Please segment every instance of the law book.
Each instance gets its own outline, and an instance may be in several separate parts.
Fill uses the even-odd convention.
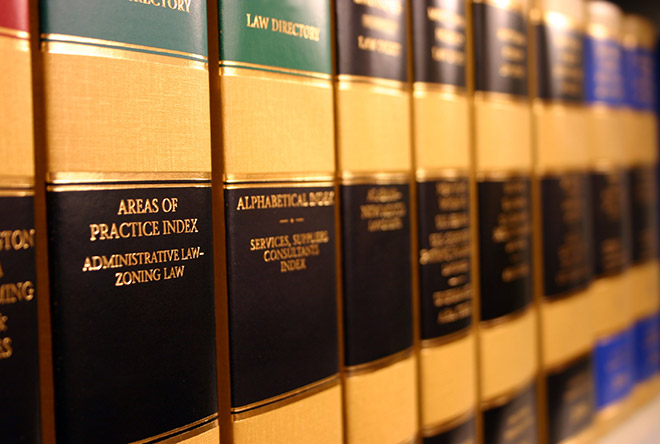
[[[537,327],[536,310],[533,299],[532,222],[532,184],[531,107],[529,98],[528,47],[528,1],[476,1],[470,3],[473,22],[474,92],[472,102],[474,141],[474,163],[472,173],[476,182],[478,258],[476,273],[479,288],[478,319],[479,400],[481,413],[480,438],[485,444],[501,444],[511,442],[537,443]]]
[[[40,289],[40,310],[46,310],[51,328],[47,332],[50,347],[43,350],[52,382],[47,391],[53,397],[44,401],[51,429],[43,431],[61,443],[219,443],[217,404],[210,171],[210,125],[205,2],[197,0],[132,0],[113,2],[98,0],[44,0],[39,3],[41,50],[40,82],[44,101],[38,105],[43,114],[43,145],[38,147],[36,161],[46,172],[36,178],[36,187],[45,187],[48,235],[49,282]]]
[[[0,381],[0,438],[3,442],[40,444],[40,407],[37,317],[34,211],[34,161],[31,59],[29,14],[27,0],[11,0],[0,3],[0,57],[4,66],[0,73],[0,172]]]
[[[219,71],[214,80],[214,104],[220,107],[219,119],[213,123],[221,127],[222,144],[213,144],[222,163],[214,175],[223,186],[227,281],[221,304],[227,309],[228,360],[221,362],[232,378],[220,382],[221,403],[229,406],[221,415],[222,436],[237,444],[342,443],[342,419],[338,332],[336,207],[332,65],[332,41],[331,8],[328,0],[274,2],[268,0],[218,1],[219,37]]]
[[[631,156],[630,167],[627,172],[628,180],[628,202],[631,220],[631,236],[630,243],[631,267],[629,271],[633,301],[635,380],[638,386],[635,390],[635,404],[640,405],[658,392],[660,381],[658,374],[660,367],[660,327],[658,315],[660,300],[657,227],[657,136],[657,121],[654,111],[655,106],[654,95],[654,53],[656,45],[655,29],[649,21],[639,16],[626,15],[623,20],[623,52],[625,103],[626,108],[624,117],[625,149]]]
[[[422,439],[425,444],[475,442],[476,389],[476,350],[473,324],[472,247],[471,225],[470,148],[470,123],[467,72],[468,56],[466,2],[462,0],[415,0],[411,6],[412,20],[413,78],[412,129],[417,201],[417,259],[418,275],[420,342],[419,369],[420,422]]]
[[[589,157],[591,168],[592,257],[594,276],[592,287],[594,328],[596,342],[593,353],[594,364],[596,419],[596,431],[601,434],[623,416],[634,381],[633,366],[632,303],[630,284],[627,273],[629,232],[628,199],[626,167],[630,159],[625,153],[624,132],[621,123],[623,115],[621,108],[624,97],[621,42],[621,12],[614,4],[602,1],[587,2],[586,36],[584,41],[585,97],[587,105],[587,130]]]
[[[344,387],[343,394],[345,413],[345,444],[396,444],[415,442],[418,433],[417,372],[413,333],[412,242],[413,190],[411,186],[411,138],[408,31],[409,1],[395,0],[386,2],[359,0],[339,0],[335,2],[336,44],[336,99],[337,175],[340,187],[341,223]]]
[[[539,418],[541,442],[551,444],[566,442],[588,442],[594,415],[594,393],[591,352],[594,344],[593,322],[590,314],[594,311],[590,289],[591,277],[591,198],[583,81],[583,35],[585,19],[585,8],[583,0],[535,0],[530,16],[533,31],[532,74],[534,159],[535,179],[535,225],[538,234],[535,258],[538,273],[536,291],[539,311],[540,357],[540,405]]]

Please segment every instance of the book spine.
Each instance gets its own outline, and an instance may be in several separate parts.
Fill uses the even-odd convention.
[[[521,441],[537,443],[537,345],[536,311],[533,300],[532,231],[532,183],[531,109],[529,101],[527,1],[514,1],[506,4],[487,1],[472,1],[474,46],[474,95],[473,100],[474,138],[474,175],[477,183],[479,306],[479,338],[481,433],[485,444],[499,444]]]
[[[413,56],[413,116],[414,168],[416,179],[418,232],[417,262],[419,278],[418,290],[419,294],[420,353],[419,360],[421,433],[425,444],[462,442],[475,439],[476,377],[476,359],[475,336],[472,320],[473,310],[471,215],[469,102],[467,94],[467,30],[466,3],[462,0],[417,0],[412,2]]]
[[[623,82],[621,40],[621,14],[617,7],[607,2],[598,1],[587,3],[587,24],[584,51],[585,65],[585,98],[589,107],[587,113],[590,162],[592,166],[591,179],[593,235],[592,254],[595,280],[592,286],[596,342],[594,354],[595,401],[597,412],[597,428],[600,434],[612,424],[612,419],[620,417],[633,385],[633,335],[630,329],[632,318],[629,282],[627,277],[629,228],[627,178],[624,165],[628,160],[624,155],[624,133],[619,123],[622,116]]]
[[[643,402],[658,392],[658,373],[660,369],[660,327],[658,316],[660,305],[660,289],[658,272],[657,203],[657,122],[654,112],[654,72],[655,30],[652,24],[639,16],[625,16],[623,23],[623,57],[626,105],[624,127],[627,152],[631,153],[632,160],[628,173],[628,201],[631,212],[631,267],[629,271],[632,286],[634,329],[635,380],[638,385],[636,396],[638,402]]]
[[[40,424],[39,359],[38,352],[34,211],[34,151],[33,136],[30,34],[28,2],[23,0],[10,0],[0,4],[0,57],[3,61],[0,83],[0,165],[0,378],[3,382],[0,386],[0,439],[4,442],[36,444],[41,443]]]
[[[100,0],[44,0],[40,2],[43,98],[45,129],[43,157],[36,160],[47,167],[46,177],[36,177],[38,186],[46,187],[46,206],[48,222],[49,285],[55,432],[58,443],[149,443],[156,442],[219,443],[217,409],[210,170],[210,133],[206,22],[206,6],[202,1],[182,0],[104,2]]]
[[[222,141],[226,251],[230,387],[230,416],[225,422],[232,428],[233,443],[267,443],[318,442],[339,444],[342,440],[341,390],[339,369],[336,243],[336,205],[332,71],[331,3],[326,0],[279,2],[264,0],[246,1],[218,1],[220,40],[219,94],[213,100],[220,106]]]
[[[408,51],[408,24],[409,2],[401,0],[378,2],[339,0],[335,2],[337,77],[336,85],[337,169],[341,191],[342,259],[345,384],[344,388],[346,444],[407,443],[416,440],[418,420],[417,409],[416,358],[413,349],[411,198],[411,144]]]
[[[593,312],[590,285],[592,277],[591,264],[590,182],[583,80],[583,51],[584,5],[581,0],[548,2],[537,1],[530,13],[534,35],[533,42],[534,48],[532,69],[536,191],[535,196],[539,238],[536,259],[538,263],[537,298],[539,304],[541,357],[540,395],[540,420],[542,443],[555,444],[569,440],[580,442],[587,440],[594,414],[594,394],[591,350],[594,342],[593,326],[587,313]]]

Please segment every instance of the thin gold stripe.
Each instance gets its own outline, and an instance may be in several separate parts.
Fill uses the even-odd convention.
[[[531,311],[534,305],[531,301],[526,306],[519,309],[515,311],[499,317],[493,319],[480,321],[480,328],[486,329],[493,328],[505,323],[521,318],[527,314]]]
[[[239,183],[243,182],[247,183],[270,182],[313,182],[334,180],[334,176],[333,172],[308,172],[304,176],[299,173],[285,174],[287,173],[270,173],[248,174],[226,174],[222,177],[225,183]]]
[[[572,357],[567,359],[559,364],[554,364],[550,366],[545,367],[544,370],[546,376],[561,373],[567,370],[576,364],[580,361],[590,356],[591,352],[591,346],[586,349],[577,353]]]
[[[401,351],[370,362],[351,366],[346,366],[345,371],[348,377],[352,376],[375,372],[376,371],[402,361],[413,355],[413,347]]]
[[[218,414],[216,413],[207,417],[189,424],[152,437],[137,441],[132,442],[129,444],[145,444],[165,438],[170,438],[160,442],[167,443],[178,442],[171,439],[173,438],[182,439],[181,433],[183,432],[194,431],[189,429],[204,425],[204,427],[198,427],[204,430],[194,430],[195,435],[203,432],[219,425],[217,420]],[[211,420],[215,420],[209,424],[203,424]],[[178,436],[171,436],[176,435]]]
[[[34,178],[29,176],[0,176],[0,189],[7,188],[15,189],[18,188],[33,188],[34,184]]]
[[[466,423],[475,417],[475,413],[474,409],[471,409],[466,412],[459,415],[449,420],[445,421],[435,424],[427,426],[423,426],[421,432],[424,438],[429,438],[433,437],[436,435],[447,432],[453,429]]]
[[[586,108],[586,104],[583,102],[578,102],[561,99],[553,98],[549,99],[536,97],[532,101],[532,106],[535,112],[538,112],[542,110],[567,110],[565,109],[574,110],[582,110]]]
[[[34,194],[34,190],[20,189],[4,189],[0,188],[0,197],[18,197],[33,196]]]
[[[0,34],[3,35],[14,38],[20,39],[24,39],[28,40],[30,36],[29,32],[4,27],[0,27]]]
[[[197,54],[184,52],[180,51],[142,45],[123,43],[124,42],[110,41],[101,39],[89,38],[71,35],[55,34],[45,34],[41,34],[41,39],[50,42],[62,42],[92,45],[110,46],[117,48],[122,48],[153,52],[163,53],[197,59],[201,61],[206,61],[207,57]]]
[[[169,56],[165,54],[157,54],[127,50],[115,48],[109,48],[76,44],[77,43],[45,41],[41,44],[42,51],[52,54],[65,55],[73,55],[108,58],[126,60],[153,62],[173,65],[208,71],[208,66],[205,62]]]
[[[355,83],[372,85],[383,88],[401,91],[407,91],[410,85],[406,82],[396,80],[356,75],[341,74],[337,76],[338,85],[340,89],[344,89],[344,86],[348,86]]]
[[[64,192],[83,191],[106,190],[137,189],[152,189],[175,188],[211,188],[211,183],[167,183],[145,184],[111,184],[99,183],[101,184],[73,185],[47,185],[46,189],[50,192]]]
[[[241,62],[233,61],[220,61],[218,65],[222,68],[228,67],[239,68],[250,68],[254,70],[262,70],[266,72],[274,72],[293,75],[312,77],[318,79],[328,80],[328,81],[332,80],[332,76],[329,74],[311,71],[292,69],[273,66]]]
[[[530,170],[520,170],[500,171],[489,171],[477,172],[476,177],[477,182],[495,181],[518,180],[523,180],[530,181],[532,174],[531,168]]]
[[[488,410],[505,405],[520,395],[525,391],[531,388],[536,379],[536,374],[529,379],[504,393],[505,394],[498,395],[489,400],[481,401],[481,408],[482,412]]]
[[[605,330],[601,330],[595,337],[595,347],[598,347],[600,342],[604,340],[607,340],[613,337],[622,335],[628,331],[631,325],[627,325],[626,327],[620,328],[622,327],[613,328]],[[606,276],[609,277],[611,276]]]
[[[437,180],[450,179],[467,179],[469,174],[468,170],[458,169],[442,169],[434,170],[418,169],[415,174],[417,181],[422,182],[432,182]]]
[[[280,188],[305,188],[328,187],[334,187],[334,181],[300,182],[288,182],[284,181],[282,182],[244,183],[240,184],[227,184],[224,188],[228,190],[242,190],[257,189]]]
[[[450,97],[461,96],[465,96],[467,92],[465,88],[454,85],[424,82],[413,82],[414,97],[423,97],[430,94],[428,93],[445,95]]]
[[[604,159],[593,162],[591,166],[590,171],[594,173],[609,174],[620,174],[624,172],[625,168],[619,164],[614,163],[614,161],[610,160],[606,160]]]
[[[291,83],[298,85],[304,85],[313,86],[319,88],[328,89],[332,89],[332,81],[330,80],[308,77],[292,74],[278,73],[235,67],[220,67],[220,77],[239,77],[244,78],[248,77],[252,78],[276,81],[280,82]]]
[[[147,182],[156,181],[160,182],[173,181],[190,181],[203,182],[211,180],[211,172],[54,172],[47,175],[47,182],[54,184],[83,184],[105,182]]]
[[[450,343],[458,341],[467,337],[473,332],[473,326],[468,326],[463,329],[453,333],[446,335],[434,338],[428,339],[421,339],[420,344],[421,348],[425,349],[430,348],[434,348],[440,346],[446,345]]]
[[[308,397],[335,386],[339,383],[339,375],[335,374],[315,382],[306,385],[294,390],[256,402],[243,406],[231,408],[231,411],[233,420],[239,420],[269,411],[300,400]]]
[[[406,184],[410,182],[411,177],[409,173],[405,172],[394,172],[390,173],[378,172],[363,172],[353,173],[348,171],[340,173],[339,181],[343,185],[372,184]]]
[[[523,96],[519,95],[505,93],[488,91],[474,91],[474,99],[477,100],[492,102],[498,102],[520,104],[530,105],[531,103],[530,99],[528,95]]]
[[[568,175],[584,175],[589,174],[590,170],[585,167],[569,167],[565,168],[559,167],[551,167],[545,167],[536,171],[536,175],[540,176],[541,179],[552,178],[561,178]]]

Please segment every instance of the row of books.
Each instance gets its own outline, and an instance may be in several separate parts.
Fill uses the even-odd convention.
[[[186,0],[4,0],[0,10],[0,443],[373,444],[547,444],[591,442],[660,390],[660,285],[657,244],[657,122],[653,111],[655,29],[643,18],[625,15],[608,1],[556,0]]]

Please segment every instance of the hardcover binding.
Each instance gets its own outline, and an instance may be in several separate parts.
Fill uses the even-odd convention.
[[[594,413],[594,391],[591,350],[594,344],[593,325],[585,314],[593,311],[590,287],[592,277],[591,256],[591,198],[582,66],[583,53],[584,5],[580,0],[560,1],[536,1],[530,15],[534,31],[533,77],[536,192],[534,197],[537,202],[538,249],[534,259],[538,261],[537,299],[539,304],[541,353],[540,398],[540,429],[542,442],[555,444],[569,440],[580,442],[588,440]]]
[[[624,131],[627,144],[625,149],[632,157],[628,171],[628,200],[630,211],[632,237],[630,241],[631,267],[629,271],[633,299],[635,376],[637,387],[634,394],[635,404],[641,404],[657,393],[660,386],[658,375],[660,368],[660,325],[657,320],[660,302],[657,226],[657,122],[655,114],[654,88],[655,70],[654,54],[656,45],[654,26],[641,17],[630,15],[623,18],[623,58],[625,89]]]
[[[417,435],[416,357],[413,350],[411,198],[414,192],[411,188],[410,105],[408,82],[408,2],[401,0],[386,2],[357,2],[350,0],[335,1],[337,79],[336,84],[337,162],[341,201],[343,323],[345,376],[344,380],[345,434],[347,443],[406,443],[414,441]]]
[[[627,270],[629,266],[629,237],[628,184],[625,167],[630,161],[625,155],[624,132],[618,125],[624,97],[621,42],[621,14],[617,7],[608,2],[599,1],[587,3],[587,22],[584,48],[585,68],[585,97],[587,104],[589,155],[592,167],[591,178],[593,236],[592,249],[594,280],[592,287],[594,303],[596,344],[594,350],[594,366],[596,418],[596,431],[601,434],[623,416],[634,382],[633,364],[632,303],[628,296],[631,290]]]
[[[0,378],[3,382],[0,386],[0,432],[3,441],[19,443],[37,444],[41,442],[38,339],[34,207],[34,161],[32,87],[29,15],[27,0],[10,0],[0,4],[0,57],[3,61],[0,83],[0,161]]]
[[[526,1],[507,2],[473,1],[471,5],[474,42],[474,96],[472,101],[474,121],[474,173],[477,188],[479,305],[479,339],[481,432],[484,444],[497,444],[524,439],[531,443],[537,442],[537,426],[536,377],[537,373],[536,310],[533,300],[532,219],[532,183],[531,110],[528,94],[528,49],[527,21],[528,5]]]
[[[417,204],[417,254],[419,305],[420,342],[419,371],[421,431],[424,443],[446,443],[475,440],[476,378],[476,350],[472,319],[474,311],[473,307],[471,210],[469,109],[467,96],[468,28],[465,2],[461,0],[420,0],[412,2],[413,56],[413,133]]]
[[[45,152],[39,162],[46,164],[47,176],[38,178],[40,186],[45,186],[48,222],[51,326],[55,430],[58,442],[139,443],[163,442],[218,443],[211,217],[209,103],[205,4],[199,1],[143,2],[137,0],[124,2],[42,0],[40,4],[45,126]]]
[[[336,240],[336,212],[337,202],[335,182],[330,2],[326,0],[277,2],[257,0],[243,2],[219,0],[219,94],[214,97],[221,113],[223,183],[227,273],[227,299],[229,343],[230,412],[225,412],[235,443],[268,443],[315,442],[340,444],[342,437],[341,387],[339,373]]]

